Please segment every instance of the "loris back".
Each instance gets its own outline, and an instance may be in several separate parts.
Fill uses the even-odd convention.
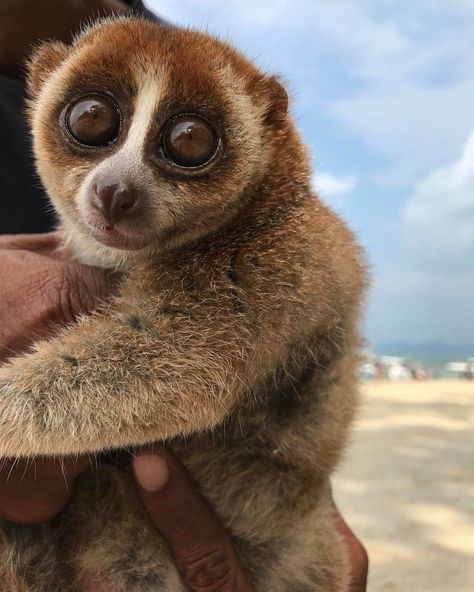
[[[308,157],[288,111],[287,94],[277,79],[264,74],[233,48],[203,33],[154,25],[139,19],[125,18],[98,22],[69,46],[50,42],[37,50],[30,64],[30,115],[38,171],[58,214],[65,250],[76,260],[124,272],[120,294],[108,305],[0,369],[0,455],[31,456],[43,454],[100,453],[163,440],[180,457],[229,530],[257,592],[344,592],[348,585],[348,567],[343,544],[333,522],[328,480],[341,454],[356,404],[357,327],[366,280],[362,255],[350,231],[312,192]],[[80,479],[72,501],[57,521],[38,530],[4,525],[0,537],[0,560],[8,590],[81,590],[85,581],[101,581],[119,592],[178,592],[184,590],[165,545],[150,532],[139,504],[128,496],[129,473],[126,467],[89,472]],[[71,537],[80,542],[74,549],[63,542]]]

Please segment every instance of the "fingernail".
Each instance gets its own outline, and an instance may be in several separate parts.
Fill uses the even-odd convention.
[[[136,479],[141,488],[150,493],[154,493],[164,488],[169,479],[169,468],[166,460],[162,457],[154,455],[145,454],[135,458],[133,461],[133,467]]]

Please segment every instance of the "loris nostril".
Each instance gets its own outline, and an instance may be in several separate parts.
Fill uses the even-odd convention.
[[[129,191],[120,191],[116,193],[115,198],[117,202],[117,208],[125,212],[129,210],[134,207],[137,202],[137,198],[134,194]]]
[[[95,195],[98,199],[96,201],[99,209],[110,206],[111,203],[115,195],[119,189],[119,183],[102,183],[100,182],[93,185],[93,191]]]

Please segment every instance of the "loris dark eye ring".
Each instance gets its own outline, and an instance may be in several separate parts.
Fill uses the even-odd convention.
[[[73,138],[80,143],[87,146],[106,146],[113,142],[118,136],[121,121],[120,114],[116,105],[112,99],[106,96],[98,95],[90,95],[80,99],[68,107],[65,118],[66,129]]]
[[[162,139],[162,147],[165,157],[180,167],[191,168],[198,167],[209,162],[216,153],[219,143],[219,138],[215,130],[204,120],[198,116],[193,114],[184,114],[173,117],[167,124]]]

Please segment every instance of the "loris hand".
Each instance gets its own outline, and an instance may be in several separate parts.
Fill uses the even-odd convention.
[[[0,363],[15,354],[22,352],[34,341],[41,337],[47,337],[53,333],[58,326],[72,322],[77,314],[90,311],[102,300],[108,296],[115,285],[117,278],[106,273],[99,269],[66,262],[59,259],[56,253],[58,236],[55,232],[43,235],[0,236]]]

